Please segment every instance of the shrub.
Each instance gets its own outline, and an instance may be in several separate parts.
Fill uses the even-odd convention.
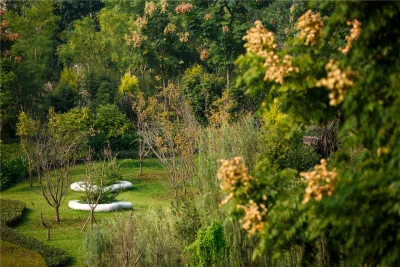
[[[262,115],[262,124],[261,131],[263,139],[263,145],[260,157],[263,158],[263,164],[267,164],[271,170],[278,171],[288,167],[300,171],[304,171],[309,169],[318,163],[319,157],[312,147],[304,145],[301,140],[303,133],[300,131],[291,131],[291,122],[289,116],[282,111],[281,103],[275,98],[269,109],[264,111]]]
[[[17,182],[21,179],[27,177],[28,173],[28,162],[26,157],[22,156],[15,159],[5,162],[3,166],[2,167],[0,174],[0,191],[1,191],[9,187]]]
[[[12,200],[6,200],[0,199],[0,203],[1,225],[5,225],[10,226],[17,224],[21,219],[22,218],[22,214],[26,206],[24,202]]]
[[[137,150],[137,138],[138,138],[136,133],[128,133],[121,136],[114,137],[110,138],[110,145],[116,155],[120,158],[128,158],[137,157],[136,148]],[[100,155],[104,148],[107,144],[107,137],[105,133],[99,133],[89,138],[89,145],[94,151],[96,155]]]
[[[38,252],[45,260],[48,266],[65,266],[70,259],[66,252],[60,249],[51,247],[42,243],[38,240],[31,238],[27,237],[12,229],[7,226],[16,225],[21,219],[23,212],[25,208],[25,204],[23,202],[12,200],[6,200],[0,199],[0,206],[1,224],[0,228],[1,232],[1,240],[2,240],[21,246],[33,251]]]
[[[179,201],[179,203],[173,203],[172,209],[173,213],[177,215],[175,227],[180,238],[188,244],[192,243],[195,240],[197,232],[201,226],[201,222],[199,214],[194,202],[195,200],[190,196],[186,196]]]
[[[116,198],[117,197],[119,193],[117,192],[109,192],[105,190],[104,190],[98,204],[107,204],[112,203],[117,201]],[[100,193],[100,190],[96,190],[98,191],[94,192],[93,196],[90,202],[94,202],[90,204],[94,204],[96,201]],[[81,196],[79,199],[79,202],[82,203],[86,203],[88,202],[85,196]]]
[[[226,266],[225,263],[224,251],[227,246],[224,236],[224,231],[221,222],[213,221],[210,226],[206,226],[201,228],[197,233],[197,237],[195,241],[187,248],[187,251],[190,255],[191,260],[190,261],[189,266]]]

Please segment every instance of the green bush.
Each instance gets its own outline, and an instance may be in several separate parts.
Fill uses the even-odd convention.
[[[24,202],[12,200],[6,200],[0,199],[0,203],[1,225],[11,226],[16,224],[21,220],[22,216],[22,214],[26,206]]]
[[[176,216],[176,224],[175,226],[180,238],[188,244],[192,243],[195,240],[197,232],[201,226],[201,222],[199,214],[194,202],[194,199],[189,196],[185,196],[187,197],[181,199],[178,203],[172,203],[172,211]]]
[[[116,198],[117,197],[119,193],[117,192],[111,192],[103,191],[102,195],[98,203],[99,204],[107,204],[112,203],[117,201]],[[100,190],[96,190],[98,191],[94,192],[92,200],[94,202],[96,202],[100,192]],[[82,203],[87,203],[86,197],[85,196],[81,196],[79,199],[79,202]],[[91,202],[90,200],[89,202]]]
[[[303,132],[298,130],[294,131],[291,130],[291,122],[289,116],[282,111],[282,106],[278,99],[275,99],[268,110],[263,110],[262,119],[262,125],[261,130],[263,143],[262,146],[262,151],[260,154],[263,164],[267,166],[274,172],[287,168],[295,169],[299,171],[305,171],[313,167],[318,163],[319,157],[312,146],[308,146],[302,143]]]
[[[6,200],[0,199],[0,210],[1,224],[0,228],[1,232],[1,240],[3,240],[26,248],[39,253],[45,260],[48,266],[65,266],[70,259],[66,252],[60,249],[51,247],[42,243],[38,240],[31,238],[27,237],[12,229],[7,226],[16,225],[21,220],[23,212],[26,206],[23,202],[12,200]]]
[[[227,246],[224,236],[224,231],[223,227],[221,223],[217,221],[213,221],[210,226],[202,227],[197,233],[197,237],[195,241],[187,248],[187,251],[190,255],[190,262],[189,266],[226,266],[225,263],[224,251]]]
[[[138,138],[136,133],[128,133],[121,136],[114,137],[110,138],[110,145],[114,153],[116,153],[119,158],[129,158],[137,156],[136,149],[137,151],[137,138]],[[99,133],[89,138],[89,145],[94,151],[97,155],[101,154],[105,146],[107,146],[107,137],[105,133]]]
[[[1,191],[9,187],[17,182],[21,179],[27,177],[28,173],[28,162],[26,157],[18,157],[18,158],[11,160],[8,161],[3,164],[0,174],[0,191]]]

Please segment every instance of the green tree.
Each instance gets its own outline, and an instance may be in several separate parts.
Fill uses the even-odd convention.
[[[303,264],[313,264],[336,265],[340,264],[357,265],[361,264],[390,266],[399,261],[399,190],[399,136],[400,125],[396,116],[399,112],[399,47],[396,42],[400,38],[396,22],[400,17],[400,5],[396,2],[377,3],[356,1],[352,2],[335,2],[332,10],[332,3],[324,3],[303,14],[294,25],[300,34],[287,40],[281,49],[277,49],[274,36],[258,21],[246,36],[247,54],[237,60],[238,65],[245,70],[243,79],[249,86],[252,93],[268,90],[264,106],[268,109],[272,108],[272,99],[277,97],[282,104],[282,108],[291,121],[288,137],[305,124],[323,124],[340,115],[340,135],[341,145],[338,152],[326,161],[322,160],[313,171],[300,173],[301,180],[295,171],[287,169],[273,173],[267,164],[260,163],[253,177],[242,166],[239,160],[222,162],[220,177],[224,182],[224,190],[231,194],[234,213],[244,220],[243,228],[260,238],[259,253],[264,254],[268,250],[273,250],[276,258],[300,244]],[[235,170],[236,175],[230,176],[226,171],[228,166]],[[227,186],[226,181],[238,181],[233,187]],[[256,43],[259,37],[264,37],[262,43]],[[331,12],[329,19],[322,16]],[[348,32],[347,37],[343,38],[342,32]]]
[[[23,110],[36,111],[43,111],[49,107],[43,106],[45,102],[42,97],[45,92],[43,90],[45,83],[52,80],[57,72],[54,54],[55,44],[56,44],[55,35],[57,28],[58,17],[54,15],[55,1],[30,1],[27,5],[23,5],[21,15],[13,12],[8,13],[9,28],[19,33],[20,37],[11,48],[11,54],[21,57],[21,62],[15,69],[15,73],[17,77],[17,85],[14,93],[18,99],[18,103]]]
[[[0,34],[1,32],[0,40],[1,44],[0,69],[1,80],[0,101],[0,131],[4,137],[5,124],[12,123],[16,118],[17,103],[17,99],[14,93],[14,88],[16,87],[17,79],[15,72],[15,65],[19,63],[21,58],[17,56],[10,56],[10,48],[13,43],[19,38],[19,34],[14,32],[9,32],[8,27],[8,22],[4,17],[6,12],[1,7],[0,12]]]
[[[195,65],[191,68],[186,70],[182,79],[182,83],[183,91],[188,100],[191,107],[197,119],[201,121],[205,121],[207,115],[208,115],[211,104],[219,97],[222,95],[222,90],[224,86],[224,82],[223,79],[219,78],[214,74],[206,72],[202,66],[198,65]]]
[[[93,127],[96,132],[104,135],[109,146],[110,144],[110,139],[114,137],[120,136],[127,132],[130,129],[131,125],[125,114],[121,113],[116,105],[106,104],[108,105],[100,105],[97,109],[96,117],[94,121]]]

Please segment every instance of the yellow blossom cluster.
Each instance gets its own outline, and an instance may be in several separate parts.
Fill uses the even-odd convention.
[[[124,38],[130,46],[131,43],[135,48],[136,48],[140,47],[143,41],[147,39],[147,36],[142,35],[142,31],[143,27],[147,25],[148,21],[146,17],[144,16],[145,17],[138,16],[135,21],[134,24],[136,27],[136,29],[135,30],[129,29],[130,33],[129,36],[127,33],[124,37]]]
[[[310,10],[309,10],[301,16],[296,23],[295,26],[296,29],[300,30],[299,37],[301,39],[306,39],[305,43],[306,45],[310,45],[312,46],[317,44],[321,38],[322,36],[322,29],[324,25],[322,21],[319,13],[314,13]]]
[[[350,31],[350,35],[346,36],[347,43],[345,47],[341,49],[339,49],[343,54],[347,54],[351,48],[353,44],[359,37],[361,33],[361,22],[359,22],[356,18],[355,20],[347,22],[347,25],[352,27]]]
[[[379,158],[383,152],[383,154],[388,154],[389,152],[389,148],[387,147],[379,147],[377,150],[377,154]]]
[[[136,25],[137,30],[142,30],[144,26],[146,26],[148,22],[147,17],[143,16],[145,17],[138,16],[136,19],[134,24]]]
[[[208,21],[208,20],[212,18],[212,14],[211,13],[207,13],[204,17],[204,20]]]
[[[141,46],[142,42],[147,39],[147,36],[143,36],[140,31],[134,30],[136,31],[131,31],[131,34],[129,35],[125,35],[125,40],[126,40],[128,44],[132,44],[133,46],[133,47],[137,48]]]
[[[156,4],[152,1],[151,2],[147,2],[145,3],[144,14],[149,16],[150,18],[153,15],[157,8]]]
[[[176,29],[176,28],[175,24],[171,23],[168,23],[164,30],[164,34],[171,34],[175,33]]]
[[[217,176],[221,182],[220,187],[224,192],[229,193],[228,197],[221,202],[221,206],[227,203],[233,196],[236,189],[238,185],[242,185],[244,188],[248,187],[250,180],[254,179],[248,172],[248,168],[243,164],[240,157],[236,157],[232,160],[219,160],[220,166]]]
[[[180,42],[184,43],[188,42],[188,38],[189,34],[188,32],[183,32],[185,33],[178,33],[179,39]]]
[[[323,86],[332,91],[329,94],[330,101],[329,104],[335,106],[339,104],[343,101],[346,94],[348,88],[353,86],[353,81],[349,79],[349,75],[351,75],[351,71],[347,72],[347,73],[343,71],[338,67],[338,63],[330,59],[328,63],[326,64],[325,68],[327,72],[327,77],[317,81],[316,86],[321,87]]]
[[[208,51],[207,49],[203,49],[202,51],[201,49],[200,55],[200,59],[203,61],[207,59],[208,59],[209,55]]]
[[[289,55],[285,55],[282,61],[273,51],[270,52],[265,53],[265,59],[264,66],[267,67],[266,74],[265,72],[264,80],[268,80],[273,81],[280,84],[283,84],[284,80],[284,76],[289,73],[294,71],[298,72],[300,70],[296,67],[292,67],[292,57]]]
[[[176,14],[186,13],[190,12],[192,8],[192,4],[188,3],[186,3],[182,2],[182,3],[175,7],[175,10]]]
[[[252,200],[250,200],[248,206],[241,205],[237,205],[237,208],[242,209],[244,210],[245,214],[244,218],[239,222],[243,223],[242,228],[246,230],[247,230],[249,238],[250,237],[256,232],[260,232],[263,228],[264,224],[262,220],[263,220],[263,216],[265,216],[267,212],[267,210],[266,206],[262,203],[258,205],[257,203]]]
[[[327,167],[327,163],[325,159],[323,159],[319,162],[322,164],[315,166],[313,171],[307,172],[301,172],[300,176],[306,179],[307,185],[302,203],[303,204],[308,203],[310,199],[314,199],[318,201],[322,200],[323,194],[331,196],[334,191],[334,186],[337,180],[337,171],[328,171]]]
[[[266,72],[263,80],[273,81],[282,84],[284,80],[284,76],[289,73],[293,72],[297,72],[300,70],[296,67],[292,67],[292,57],[286,54],[282,60],[276,53],[275,50],[277,46],[275,43],[275,39],[274,34],[270,32],[263,26],[261,21],[256,21],[254,26],[248,30],[243,38],[246,42],[244,46],[249,53],[255,53],[265,59],[263,66],[266,67]]]
[[[226,25],[222,27],[223,34],[224,32],[225,34],[229,32],[230,30],[229,26]]]
[[[164,13],[168,11],[167,10],[168,4],[166,0],[162,0],[161,3],[161,9],[160,13]]]
[[[258,21],[255,21],[254,26],[247,30],[246,35],[242,38],[246,42],[244,46],[246,48],[247,52],[254,53],[261,55],[264,53],[266,47],[269,50],[274,49],[276,48],[275,39],[275,38],[272,32],[270,32],[265,28],[260,20],[256,20]]]

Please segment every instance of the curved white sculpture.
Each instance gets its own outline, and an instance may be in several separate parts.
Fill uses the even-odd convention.
[[[133,187],[132,183],[131,183],[127,181],[118,181],[118,184],[114,184],[103,188],[103,191],[112,192],[113,192],[125,189],[129,189]],[[85,182],[81,181],[79,182],[75,182],[70,185],[71,190],[81,192],[85,192],[85,187],[86,189]],[[95,185],[93,185],[93,189],[96,190],[97,186]]]
[[[115,203],[103,204],[98,204],[96,208],[93,210],[96,212],[108,212],[123,209],[129,209],[133,208],[133,204],[130,202],[113,202]],[[79,201],[77,200],[70,200],[68,206],[72,209],[85,211],[89,211],[91,210],[89,204],[79,203]]]

